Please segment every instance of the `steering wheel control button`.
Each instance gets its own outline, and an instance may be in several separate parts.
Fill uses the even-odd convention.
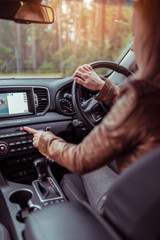
[[[5,143],[0,143],[0,154],[6,154],[8,151],[8,145]]]
[[[78,119],[74,119],[72,122],[73,126],[76,127],[84,127],[84,122],[82,120]]]

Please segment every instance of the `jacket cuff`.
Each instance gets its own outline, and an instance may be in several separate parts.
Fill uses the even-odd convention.
[[[105,103],[106,105],[111,106],[113,105],[119,93],[119,87],[117,86],[113,83],[107,79],[106,79],[103,87],[95,98],[97,100]]]

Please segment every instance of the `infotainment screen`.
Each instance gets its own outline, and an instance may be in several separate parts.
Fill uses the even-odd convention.
[[[0,115],[5,114],[7,115],[18,114],[28,113],[29,112],[27,96],[27,92],[15,92],[11,93],[0,93]]]

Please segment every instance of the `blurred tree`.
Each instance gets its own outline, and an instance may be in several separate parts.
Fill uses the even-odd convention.
[[[1,57],[0,66],[1,72],[6,72],[10,71],[15,72],[17,71],[22,73],[34,71],[40,73],[44,72],[49,73],[58,73],[62,76],[72,75],[78,66],[87,63],[98,60],[102,60],[106,59],[115,61],[131,37],[129,26],[120,24],[115,22],[115,19],[121,20],[130,24],[132,8],[122,5],[122,0],[114,0],[119,4],[118,6],[111,4],[109,0],[96,0],[95,4],[85,0],[74,1],[68,0],[48,0],[48,4],[52,5],[55,11],[55,22],[50,25],[30,24],[32,25],[19,25],[13,22],[4,21],[0,20],[0,51]]]

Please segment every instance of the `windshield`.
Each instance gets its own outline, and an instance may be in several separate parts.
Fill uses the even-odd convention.
[[[46,2],[44,2],[52,6],[55,12],[55,22],[49,25],[37,24],[24,25],[4,20],[0,20],[0,77],[14,77],[21,76],[26,77],[30,76],[56,77],[54,78],[64,77],[72,75],[78,66],[95,61],[102,60],[116,61],[129,43],[131,43],[132,37],[130,26],[132,11],[132,7],[122,4],[122,0],[114,2],[121,2],[115,6],[108,1],[103,0],[96,2],[91,2],[90,0],[80,1],[51,0]]]

